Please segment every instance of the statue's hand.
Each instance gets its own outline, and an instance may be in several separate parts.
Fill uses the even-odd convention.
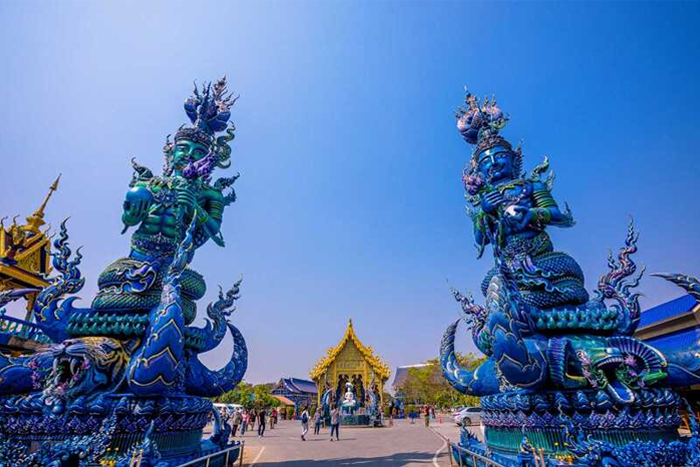
[[[527,209],[521,206],[515,205],[509,205],[503,212],[503,219],[507,225],[513,227],[518,225],[523,216],[523,214]]]
[[[196,197],[192,190],[186,187],[176,189],[177,195],[177,202],[180,207],[184,208],[184,212],[189,216],[192,216],[197,205]]]
[[[128,226],[136,225],[147,217],[150,207],[153,202],[153,196],[147,188],[138,186],[128,191],[124,203],[123,208],[124,212],[122,216],[122,220],[125,225]]]
[[[520,215],[515,227],[519,230],[525,229],[530,223],[532,221],[533,213],[531,209],[526,207],[520,206],[516,206],[515,209]]]

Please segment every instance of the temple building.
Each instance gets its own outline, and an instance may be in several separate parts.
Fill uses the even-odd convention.
[[[383,400],[384,386],[391,374],[389,367],[376,356],[372,348],[362,343],[356,334],[351,320],[349,320],[344,336],[336,346],[329,349],[326,355],[317,362],[310,374],[317,387],[318,398],[317,403],[321,407],[323,395],[330,391],[330,404],[332,405],[342,400],[349,382],[351,383],[355,398],[362,409],[368,404],[369,396],[367,392],[371,391],[379,397],[380,407]]]
[[[314,381],[290,377],[280,379],[275,385],[271,391],[272,395],[280,400],[283,405],[290,405],[287,401],[297,408],[309,407],[316,403],[317,397],[317,389]]]
[[[671,280],[687,292],[685,295],[648,309],[641,313],[639,326],[635,332],[634,336],[652,345],[666,355],[681,353],[688,349],[694,349],[700,340],[700,288],[691,280],[687,282],[683,281]],[[700,402],[700,385],[692,385],[685,388],[679,388],[679,392],[694,406]]]
[[[46,206],[53,193],[58,187],[60,175],[50,187],[49,192],[38,209],[31,215],[26,218],[26,224],[18,225],[16,215],[12,221],[12,225],[6,226],[4,217],[0,222],[0,349],[13,351],[20,350],[31,350],[47,341],[46,337],[32,322],[31,311],[39,291],[48,285],[47,278],[51,271],[51,243],[48,229],[42,231]],[[3,305],[22,297],[26,302],[26,314],[24,320],[7,315]]]

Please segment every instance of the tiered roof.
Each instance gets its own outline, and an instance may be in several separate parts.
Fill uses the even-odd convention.
[[[391,373],[389,367],[375,355],[372,347],[364,345],[357,336],[354,330],[352,320],[350,319],[344,335],[338,345],[329,349],[326,355],[318,361],[310,373],[312,379],[317,380],[321,378],[329,367],[336,359],[345,346],[351,341],[356,347],[377,376],[384,380],[388,379]]]
[[[286,389],[292,393],[299,394],[308,393],[313,394],[317,394],[317,387],[313,381],[290,377],[291,378],[282,378],[281,383]]]

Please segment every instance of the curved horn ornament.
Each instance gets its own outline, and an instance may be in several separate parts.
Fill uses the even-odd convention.
[[[187,361],[186,380],[186,393],[207,397],[213,397],[218,396],[235,388],[240,382],[247,369],[248,359],[248,353],[245,340],[240,332],[234,325],[227,323],[234,342],[231,356],[227,364],[221,370],[213,371],[200,362],[196,354],[191,354]]]

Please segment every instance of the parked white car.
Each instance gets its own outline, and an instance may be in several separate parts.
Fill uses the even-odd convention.
[[[479,407],[466,407],[456,414],[454,418],[455,423],[459,426],[465,426],[476,425],[480,424],[481,408]]]

